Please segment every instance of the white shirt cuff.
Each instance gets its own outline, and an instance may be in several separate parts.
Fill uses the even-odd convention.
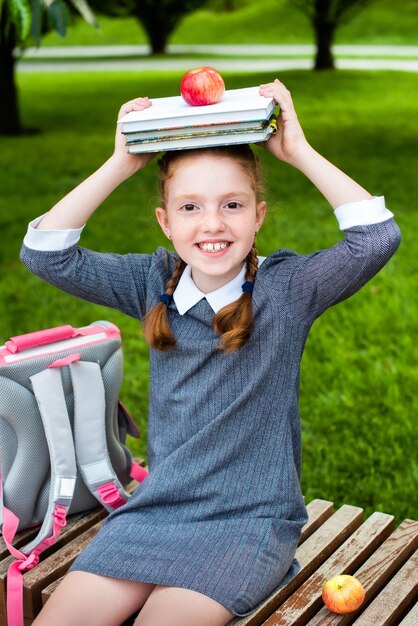
[[[54,251],[63,250],[76,244],[79,240],[84,226],[77,229],[53,230],[38,230],[36,227],[44,216],[44,214],[29,223],[28,229],[23,241],[24,244],[29,248],[40,251]]]
[[[387,220],[393,217],[393,213],[386,208],[385,203],[384,196],[374,197],[370,199],[347,203],[336,208],[334,213],[339,223],[340,230],[345,230],[354,226],[367,225],[379,223]]]

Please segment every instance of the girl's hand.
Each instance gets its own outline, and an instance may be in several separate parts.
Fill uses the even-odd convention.
[[[277,132],[271,136],[267,141],[261,144],[277,158],[292,165],[297,166],[298,155],[308,144],[298,120],[290,92],[277,78],[274,82],[260,85],[260,95],[268,97],[273,97],[280,107],[280,113],[277,119]]]
[[[118,122],[116,129],[114,154],[112,158],[125,167],[130,175],[134,173],[146,165],[155,155],[155,153],[133,154],[129,153],[126,144],[126,136],[122,132],[122,125]],[[119,111],[117,120],[119,120],[127,114],[133,111],[140,111],[150,107],[153,103],[146,97],[140,97],[123,104]]]

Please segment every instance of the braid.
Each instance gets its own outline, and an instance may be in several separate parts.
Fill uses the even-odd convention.
[[[256,274],[258,270],[258,255],[257,250],[254,243],[246,259],[246,266],[247,272],[246,270],[245,280],[252,282],[254,282]]]
[[[231,352],[235,351],[244,345],[249,340],[254,323],[254,318],[252,306],[252,294],[245,291],[238,300],[222,308],[215,316],[212,323],[212,328],[221,337],[221,342],[218,347],[226,352]],[[246,259],[246,273],[245,277],[246,281],[254,282],[258,267],[257,251],[254,243]]]
[[[166,285],[165,291],[168,295],[172,295],[177,285],[186,266],[186,264],[180,257],[177,262],[173,273]]]
[[[144,336],[149,345],[154,348],[162,351],[166,351],[175,346],[176,342],[169,323],[167,311],[167,305],[160,301],[148,311],[144,319]],[[175,289],[186,266],[185,262],[179,258],[173,273],[166,285],[165,294],[171,296]]]

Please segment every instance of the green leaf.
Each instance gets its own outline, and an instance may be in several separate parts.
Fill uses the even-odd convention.
[[[41,44],[42,28],[42,24],[43,4],[42,0],[31,0],[31,9],[32,17],[31,28],[30,32],[38,46]]]
[[[16,28],[19,41],[24,41],[29,34],[31,23],[31,12],[28,0],[8,0],[8,5],[12,22]]]
[[[67,6],[63,0],[54,0],[47,8],[47,13],[53,27],[58,34],[63,37],[66,35],[68,23],[70,18],[69,11]]]
[[[86,0],[70,0],[71,4],[75,7],[85,20],[88,24],[98,27],[98,23],[95,16]]]

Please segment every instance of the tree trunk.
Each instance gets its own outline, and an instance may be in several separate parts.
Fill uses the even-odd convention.
[[[336,26],[335,22],[328,21],[325,17],[320,16],[316,16],[313,23],[314,27],[316,43],[316,54],[314,70],[331,69],[335,69],[334,60],[331,47]]]
[[[14,28],[10,26],[6,33],[4,14],[0,24],[1,31],[0,36],[0,135],[17,135],[21,134],[22,130],[20,119],[18,103],[18,95],[15,80],[15,59],[13,54],[16,44],[16,40]]]
[[[168,39],[177,22],[172,15],[168,15],[162,10],[156,9],[154,5],[150,5],[145,2],[137,6],[136,15],[147,35],[149,43],[151,48],[152,54],[164,54]]]
[[[148,36],[152,54],[161,54],[165,53],[168,37],[163,31],[157,27],[158,28],[146,28]]]
[[[185,15],[195,10],[204,4],[207,0],[160,0],[157,2],[154,0],[133,0],[133,13],[138,19],[146,32],[153,54],[160,54],[165,52],[167,43],[171,35]]]

